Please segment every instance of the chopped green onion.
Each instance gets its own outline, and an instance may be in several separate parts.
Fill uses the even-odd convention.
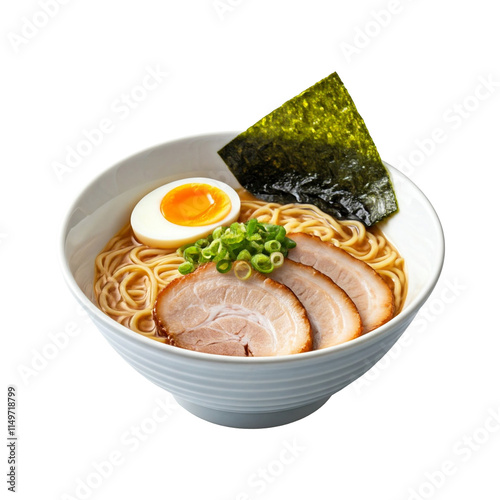
[[[220,239],[220,238],[225,230],[227,228],[223,226],[221,226],[217,228],[212,232],[213,239]]]
[[[205,238],[203,238],[196,241],[195,245],[201,248],[204,248],[208,246],[210,242],[209,239]]]
[[[212,259],[214,255],[212,253],[211,249],[208,247],[204,248],[203,248],[201,252],[202,257],[208,261]]]
[[[191,273],[193,270],[194,272],[194,264],[188,261],[183,263],[178,267],[178,271],[182,274],[185,275]]]
[[[185,260],[194,263],[198,262],[199,257],[201,253],[199,247],[194,246],[190,246],[184,250],[184,254],[183,255]]]
[[[252,267],[258,271],[269,274],[275,268],[281,266],[290,249],[295,247],[296,243],[286,236],[286,230],[282,225],[260,222],[255,218],[243,223],[235,222],[228,226],[220,226],[215,229],[208,236],[199,239],[194,243],[181,246],[177,251],[177,255],[181,256],[187,261],[179,266],[179,271],[186,275],[200,265],[209,262],[214,262],[218,271],[224,273],[230,271],[233,262],[238,261],[235,272],[240,279],[246,279],[250,276]]]
[[[257,227],[257,219],[251,219],[247,224],[247,230],[246,228],[247,234],[247,239],[253,235]]]
[[[251,252],[253,250],[254,255],[256,253],[262,253],[264,249],[264,245],[256,242],[257,241],[250,241],[249,247]]]
[[[284,262],[284,254],[278,251],[276,252],[271,253],[270,258],[271,264],[272,264],[274,268],[278,268],[282,266]]]
[[[218,238],[219,239],[214,239],[210,245],[209,245],[208,249],[211,253],[212,256],[215,256],[221,251],[222,247],[222,243],[220,239]]]
[[[185,249],[193,245],[190,244],[186,244],[178,248],[176,252],[178,256],[182,257],[184,254]]]
[[[286,234],[286,229],[282,226],[278,226],[279,229],[278,230],[275,236],[275,239],[280,242],[280,243],[284,241]]]
[[[212,257],[206,258],[202,253],[199,258],[198,263],[198,265],[200,265],[211,261],[212,259]]]
[[[221,242],[227,245],[234,245],[242,242],[245,238],[245,234],[242,230],[241,232],[227,233],[223,234],[221,237]]]
[[[236,260],[241,261],[250,261],[252,256],[250,252],[246,249],[242,249],[238,254],[236,258]]]
[[[229,252],[227,248],[225,247],[221,247],[219,252],[217,254],[213,259],[213,261],[217,263],[218,262],[225,260],[230,260],[228,259],[229,255]]]
[[[217,261],[216,267],[217,271],[221,273],[226,273],[231,270],[232,264],[233,263],[229,260],[222,260],[218,262]]]
[[[252,266],[258,271],[264,273],[268,273],[272,272],[273,268],[274,268],[272,264],[269,256],[260,253],[253,256],[251,260]]]
[[[247,240],[250,241],[262,241],[262,235],[258,233],[255,233],[250,236],[247,236]]]
[[[270,254],[274,252],[278,252],[281,248],[281,243],[274,239],[273,240],[267,241],[265,242],[264,247],[266,251]]]
[[[244,223],[241,223],[236,222],[232,223],[229,229],[230,231],[237,232],[242,232],[246,231],[246,227]]]
[[[251,277],[252,272],[252,268],[250,264],[248,262],[244,261],[237,261],[234,267],[234,273],[238,279],[242,280],[246,280]]]

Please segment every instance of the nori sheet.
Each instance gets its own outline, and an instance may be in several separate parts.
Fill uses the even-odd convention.
[[[242,186],[256,197],[268,202],[313,204],[338,219],[357,219],[370,226],[380,221],[398,209],[395,195],[390,178],[364,122],[337,73],[333,73],[300,94],[288,101],[231,141],[218,152]]]

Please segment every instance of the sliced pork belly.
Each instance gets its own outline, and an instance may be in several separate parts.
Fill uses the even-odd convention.
[[[311,327],[304,307],[293,293],[285,286],[255,271],[246,281],[239,280],[232,271],[222,275],[217,271],[214,263],[206,263],[194,272],[173,281],[158,296],[154,311],[154,315],[158,334],[166,337],[172,345],[196,351],[217,354],[237,356],[270,356],[292,354],[310,350],[312,346],[312,336]]]
[[[294,233],[289,235],[298,245],[290,251],[288,257],[293,260],[313,267],[329,277],[348,294],[358,309],[363,325],[363,333],[366,333],[380,326],[390,320],[394,314],[394,298],[392,292],[380,275],[364,262],[352,256],[345,251],[328,242],[324,242],[318,237],[304,233]]]
[[[310,266],[304,265],[286,258],[284,264],[279,268],[274,270],[271,275],[273,279],[289,287],[299,299],[305,308],[312,327],[313,337],[313,349],[320,349],[336,345],[352,339],[360,335],[362,331],[362,326],[360,316],[354,304],[347,294],[328,277]]]

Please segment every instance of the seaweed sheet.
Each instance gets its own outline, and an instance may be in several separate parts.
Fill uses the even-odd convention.
[[[380,221],[398,209],[395,195],[390,178],[364,122],[337,73],[333,73],[300,94],[288,101],[231,141],[218,152],[243,187],[260,199],[281,203],[300,203],[313,204],[338,219],[357,219],[370,226]]]

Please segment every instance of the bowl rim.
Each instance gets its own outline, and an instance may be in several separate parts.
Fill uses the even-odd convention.
[[[416,313],[427,299],[438,282],[444,264],[445,250],[445,242],[443,229],[438,215],[427,197],[410,178],[387,162],[383,162],[388,169],[390,176],[397,175],[412,186],[431,215],[438,237],[436,255],[437,265],[431,278],[415,297],[411,306],[402,310],[399,314],[383,325],[363,335],[344,343],[323,349],[279,356],[259,357],[241,357],[199,352],[180,348],[151,339],[122,325],[104,313],[80,288],[71,272],[65,250],[70,220],[81,199],[85,193],[100,182],[110,171],[118,168],[122,165],[160,148],[194,140],[213,139],[229,136],[236,136],[241,132],[223,131],[183,137],[162,142],[130,155],[115,163],[96,176],[82,188],[64,216],[60,233],[59,250],[59,260],[65,281],[73,295],[84,309],[90,316],[94,315],[110,329],[145,347],[170,355],[192,360],[228,364],[274,364],[296,362],[302,362],[312,358],[320,358],[356,349],[366,343],[374,342],[377,338],[385,336],[388,331],[397,329]]]

